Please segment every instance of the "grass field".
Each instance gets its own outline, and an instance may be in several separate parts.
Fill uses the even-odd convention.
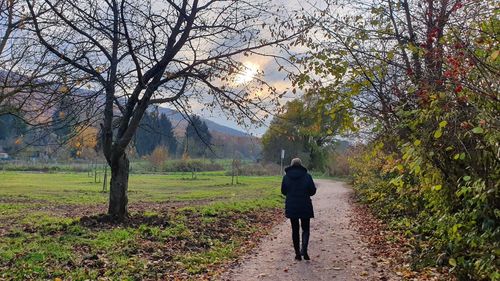
[[[279,177],[240,177],[238,185],[231,185],[231,179],[220,172],[198,173],[196,180],[185,174],[159,175],[132,174],[130,178],[129,189],[129,201],[130,219],[120,224],[110,223],[105,215],[98,215],[106,212],[108,194],[102,191],[102,183],[94,183],[94,178],[84,173],[40,173],[0,172],[0,280],[52,279],[59,278],[63,280],[90,280],[200,279],[209,276],[216,276],[223,268],[240,254],[250,248],[259,236],[263,235],[275,221],[281,219],[282,198],[279,194]]]

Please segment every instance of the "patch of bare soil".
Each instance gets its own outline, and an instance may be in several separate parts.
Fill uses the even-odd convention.
[[[18,204],[26,204],[30,206],[18,214],[2,218],[0,226],[0,237],[7,235],[15,228],[21,228],[26,231],[31,232],[36,231],[32,225],[28,224],[22,224],[21,221],[33,212],[41,212],[46,213],[52,216],[64,218],[81,218],[87,220],[93,217],[99,217],[96,222],[102,223],[107,219],[104,214],[107,210],[107,204],[53,204],[43,200],[35,200],[27,198],[1,198],[0,203]],[[177,201],[149,202],[141,201],[130,203],[128,209],[132,216],[131,221],[137,220],[134,214],[139,214],[147,212],[153,212],[158,213],[164,216],[177,208],[207,204],[215,200],[203,200]]]
[[[136,228],[142,225],[161,227],[167,227],[169,224],[168,217],[159,215],[145,215],[142,213],[135,213],[130,215],[124,219],[120,221],[116,221],[112,216],[105,214],[101,214],[90,216],[84,216],[74,223],[89,228],[93,228],[101,230],[103,229],[112,228],[116,226],[125,227],[129,227]]]
[[[18,197],[2,197],[4,198],[0,198],[0,203],[7,204],[20,204],[35,203],[39,203],[44,202],[46,201],[40,200],[36,200],[28,198]]]
[[[204,222],[200,213],[187,210],[181,213],[186,218],[183,223],[190,233],[188,236],[176,235],[169,237],[159,237],[147,229],[141,230],[140,237],[136,238],[133,244],[124,247],[121,251],[131,257],[147,261],[143,268],[137,270],[136,277],[141,280],[218,280],[221,273],[234,263],[236,259],[226,259],[206,265],[199,272],[194,274],[187,271],[185,265],[178,261],[175,257],[193,255],[209,251],[214,247],[213,241],[218,241],[224,243],[237,243],[241,246],[232,254],[239,257],[254,248],[257,240],[265,236],[270,228],[276,223],[276,219],[282,219],[281,210],[266,210],[266,212],[256,211],[246,213],[234,212],[227,214],[223,213],[213,216],[214,221]],[[175,223],[172,216],[164,216],[160,215],[146,216],[139,214],[135,214],[120,222],[114,222],[108,215],[101,215],[81,218],[79,224],[85,227],[101,229],[116,227],[126,227],[153,226],[163,229]],[[93,252],[89,247],[75,250],[75,255],[83,257],[73,267],[86,267],[96,269],[103,269],[103,275],[110,265],[105,253],[83,254]],[[255,229],[236,226],[234,221],[242,220]]]
[[[268,233],[277,220],[283,220],[282,209],[255,210],[248,212],[223,212],[211,215],[207,221],[207,216],[191,209],[181,210],[171,209],[158,206],[163,211],[155,214],[134,211],[124,220],[116,222],[109,216],[104,214],[85,216],[69,224],[57,223],[24,229],[25,232],[31,232],[44,237],[50,236],[55,238],[69,236],[82,235],[91,239],[101,231],[115,228],[130,231],[132,238],[125,243],[116,243],[110,252],[87,243],[74,243],[72,258],[61,262],[52,261],[45,265],[47,271],[60,270],[68,273],[77,270],[90,270],[99,272],[98,279],[107,280],[107,276],[117,268],[112,256],[119,253],[128,257],[131,265],[137,266],[124,269],[137,280],[218,280],[221,273],[235,261],[235,257],[246,253],[255,246],[257,241]],[[202,254],[222,246],[214,243],[222,243],[226,245],[239,245],[229,258],[225,257],[206,264],[203,257],[193,263],[201,265],[196,273],[190,272],[190,265],[180,262],[179,257]],[[0,262],[0,267],[8,268],[14,266],[13,261],[4,263]],[[180,225],[188,232],[176,233],[175,225]],[[145,206],[136,206],[138,211]],[[143,264],[134,262],[140,260]],[[172,234],[167,233],[174,230]]]

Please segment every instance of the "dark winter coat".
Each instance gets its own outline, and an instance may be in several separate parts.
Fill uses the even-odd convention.
[[[285,169],[286,175],[283,177],[281,189],[282,194],[286,196],[285,207],[285,214],[287,218],[313,218],[314,216],[312,202],[310,196],[313,196],[316,192],[316,188],[311,175],[307,173],[307,169],[302,166],[290,166]]]

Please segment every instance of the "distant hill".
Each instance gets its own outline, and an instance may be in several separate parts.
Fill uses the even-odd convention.
[[[184,119],[181,113],[175,110],[163,107],[159,107],[158,110],[160,114],[162,113],[166,115],[171,121],[175,131],[178,136],[183,134],[188,124],[188,121]],[[210,132],[215,132],[220,133],[226,135],[238,137],[251,137],[251,135],[241,131],[222,125],[210,120],[202,118],[205,122]]]
[[[218,157],[227,158],[234,157],[236,152],[246,159],[256,159],[260,156],[261,146],[260,139],[242,131],[222,125],[216,122],[202,118],[212,135],[213,150]],[[13,98],[3,101],[0,105],[0,117],[2,113],[1,107],[7,105],[14,108],[23,106],[26,112],[22,112],[24,116],[33,123],[39,122],[44,123],[50,122],[60,108],[63,98],[57,99],[51,99],[52,95],[48,95],[43,93],[60,91],[62,84],[55,83],[45,83],[41,88],[43,92],[36,91],[16,94]],[[102,109],[98,106],[104,104],[104,95],[87,89],[74,88],[71,95],[55,95],[55,97],[63,97],[67,105],[65,111],[69,111],[72,115],[77,116],[75,120],[87,120],[98,121],[91,125],[96,127],[102,115]],[[188,122],[179,111],[163,107],[158,107],[159,113],[166,115],[172,123],[175,136],[181,148]],[[43,138],[33,134],[25,139],[37,137],[37,146],[41,148],[40,151],[49,149],[51,143],[55,143],[59,141],[55,135],[55,127],[73,126],[69,122],[62,121],[42,129],[40,134]],[[15,73],[8,74],[0,69],[0,79],[6,79],[15,84],[24,82],[24,77]],[[0,144],[4,147],[0,150],[9,150],[16,138],[12,137],[8,143],[4,139]],[[114,110],[119,117],[118,107],[114,107]],[[32,102],[23,103],[29,97]],[[120,102],[126,103],[124,97]],[[177,155],[183,155],[181,150]],[[154,111],[152,107],[147,111]],[[41,84],[46,81],[40,80]]]
[[[175,110],[163,107],[158,107],[158,111],[166,115],[171,121],[177,136],[183,136],[186,126],[187,128],[188,123],[184,118],[181,113]],[[202,119],[207,125],[209,131],[219,133],[230,136],[239,137],[252,137],[252,136],[244,132],[222,125],[210,120],[202,118]],[[94,104],[96,99],[103,99],[104,97],[92,91],[84,89],[73,89],[74,93],[76,97],[72,99],[74,103],[81,102],[88,104]],[[32,105],[39,103],[47,103],[49,102],[44,100],[51,97],[50,96],[33,93],[22,93],[15,96],[10,100],[6,100],[11,106],[16,107],[17,104],[22,104],[26,97],[26,95],[36,95],[36,103],[28,103]],[[8,72],[4,70],[0,69],[0,80],[8,80],[15,84],[22,83],[26,80],[23,76],[13,72]],[[51,117],[56,107],[53,106],[44,108],[44,113],[43,115],[46,119]],[[57,83],[54,83],[44,86],[46,90],[56,91],[61,85]],[[43,80],[35,80],[41,84],[48,84]],[[93,102],[88,102],[89,97]],[[85,108],[85,106],[79,106],[79,108]],[[53,105],[57,106],[57,103]],[[101,101],[99,103],[103,102],[105,101]]]

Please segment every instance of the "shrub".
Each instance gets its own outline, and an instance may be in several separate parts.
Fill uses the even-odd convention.
[[[245,176],[268,176],[279,175],[280,173],[280,166],[276,164],[272,163],[261,164],[259,163],[254,163],[252,164],[248,164],[239,166],[238,173],[238,175]],[[231,170],[227,171],[226,170],[226,175],[232,175],[232,171]]]
[[[353,185],[360,200],[370,205],[376,214],[387,221],[391,226],[408,234],[414,250],[413,267],[418,268],[429,266],[449,266],[459,280],[497,280],[500,276],[497,264],[500,232],[498,222],[498,189],[492,188],[482,179],[472,180],[470,176],[465,176],[454,185],[447,185],[440,170],[420,159],[415,165],[417,151],[413,150],[412,155],[384,152],[381,145],[370,145],[350,156],[350,166],[353,170]]]
[[[209,161],[181,159],[182,160],[175,160],[169,161],[163,166],[164,171],[171,172],[182,172],[203,171],[221,171],[225,168],[220,164],[215,162]]]
[[[168,150],[166,147],[162,146],[157,146],[153,151],[148,157],[148,159],[150,163],[156,171],[161,171],[162,168],[165,161],[167,160],[168,156]]]
[[[333,153],[328,156],[327,169],[330,176],[348,176],[350,173],[350,169],[348,161],[348,155],[345,153]]]

